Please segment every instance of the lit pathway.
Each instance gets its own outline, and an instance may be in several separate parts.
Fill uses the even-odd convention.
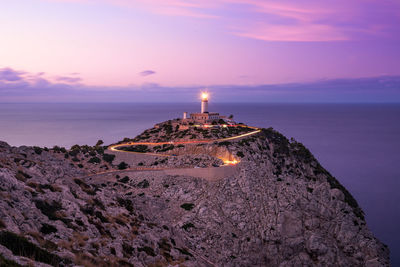
[[[218,139],[193,140],[183,141],[178,141],[172,142],[174,141],[166,142],[130,142],[119,144],[109,146],[108,149],[112,151],[122,152],[129,153],[144,154],[158,156],[162,156],[171,157],[172,155],[165,154],[151,153],[146,153],[129,151],[119,150],[118,148],[126,146],[139,145],[146,145],[153,146],[169,144],[175,145],[186,144],[201,144],[217,142],[221,142],[239,139],[245,137],[253,135],[258,133],[262,131],[258,128],[249,126],[245,126],[248,128],[254,129],[254,131],[243,134],[236,136],[226,138]]]
[[[244,134],[236,136],[225,138],[219,139],[197,140],[170,142],[130,142],[119,144],[109,146],[108,149],[115,152],[139,154],[151,155],[153,156],[176,157],[173,155],[153,153],[146,153],[129,151],[119,150],[118,148],[126,146],[137,145],[145,145],[154,146],[168,144],[178,145],[181,144],[197,144],[206,143],[221,142],[239,139],[259,133],[261,131],[259,128],[248,126],[245,127],[253,129],[255,130]],[[133,168],[129,168],[122,170],[112,170],[90,174],[84,178],[88,178],[100,175],[122,173],[122,172],[141,171],[158,171],[165,170],[173,168],[167,167],[150,168],[148,167],[137,167]],[[236,160],[232,161],[224,160],[225,165],[234,165],[238,163]],[[174,166],[173,169],[190,168],[191,167],[178,167]]]

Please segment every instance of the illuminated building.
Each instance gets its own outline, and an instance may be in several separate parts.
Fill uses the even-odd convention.
[[[224,119],[227,117],[223,116],[219,116],[221,115],[218,113],[212,113],[208,111],[208,100],[209,94],[206,92],[202,92],[201,97],[201,112],[199,113],[192,113],[190,114],[190,118],[187,118],[186,112],[184,112],[183,121],[185,123],[196,123],[203,124],[212,123],[213,121],[217,121],[217,123],[220,119]]]

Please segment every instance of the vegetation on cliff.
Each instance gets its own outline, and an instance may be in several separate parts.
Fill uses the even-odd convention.
[[[22,147],[14,148],[0,141],[0,262],[13,266],[34,264],[40,262],[56,266],[89,265],[110,266],[166,266],[183,264],[187,266],[255,266],[304,265],[337,266],[388,265],[388,250],[367,228],[361,208],[347,190],[323,168],[304,145],[269,128],[259,133],[236,140],[179,146],[170,144],[157,146],[138,146],[129,148],[136,152],[181,153],[176,157],[154,157],[148,160],[140,159],[139,166],[171,169],[183,166],[219,166],[216,156],[229,155],[239,158],[240,163],[233,167],[217,167],[233,169],[220,179],[209,180],[193,176],[186,172],[165,173],[161,171],[130,171],[131,163],[120,158],[118,153],[110,152],[99,142],[93,147],[76,145],[68,149],[57,147],[51,149]],[[161,129],[150,129],[138,137],[144,140],[166,140],[164,136],[190,139],[192,135],[215,138],[230,135],[222,128],[218,131],[180,130],[166,126]],[[124,153],[141,157],[137,153]]]

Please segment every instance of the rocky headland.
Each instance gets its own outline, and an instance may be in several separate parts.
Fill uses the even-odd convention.
[[[126,146],[124,150],[136,153],[110,151],[100,141],[94,146],[75,146],[68,150],[64,148],[12,147],[0,141],[0,266],[216,266],[389,266],[389,249],[372,235],[366,224],[362,210],[348,191],[320,165],[307,148],[271,129],[262,129],[258,133],[235,140],[197,144],[174,145],[172,141],[183,140],[225,138],[251,131],[246,129],[206,130],[191,129],[185,132],[166,125],[148,130],[135,138],[121,141],[172,142],[164,146]],[[238,161],[236,165],[224,166],[224,159]]]

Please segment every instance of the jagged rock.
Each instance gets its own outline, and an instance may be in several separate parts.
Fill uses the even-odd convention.
[[[146,266],[151,265],[177,266],[182,263],[186,266],[382,266],[389,265],[389,249],[374,237],[366,225],[361,208],[347,190],[318,163],[306,148],[270,129],[264,129],[260,134],[220,145],[209,144],[201,149],[188,147],[180,148],[191,155],[183,153],[175,157],[154,157],[143,162],[144,166],[161,168],[221,166],[223,162],[215,157],[220,153],[229,153],[240,159],[235,172],[229,172],[225,177],[211,181],[186,174],[168,175],[161,171],[145,170],[141,171],[115,170],[92,176],[95,167],[79,166],[55,151],[41,151],[38,155],[32,147],[14,148],[0,141],[0,233],[12,232],[27,241],[33,249],[48,251],[47,256],[67,266],[84,265]],[[27,252],[8,249],[9,244],[0,240],[0,255],[21,264],[33,264],[37,266],[47,266],[48,259],[36,256],[30,259]]]

